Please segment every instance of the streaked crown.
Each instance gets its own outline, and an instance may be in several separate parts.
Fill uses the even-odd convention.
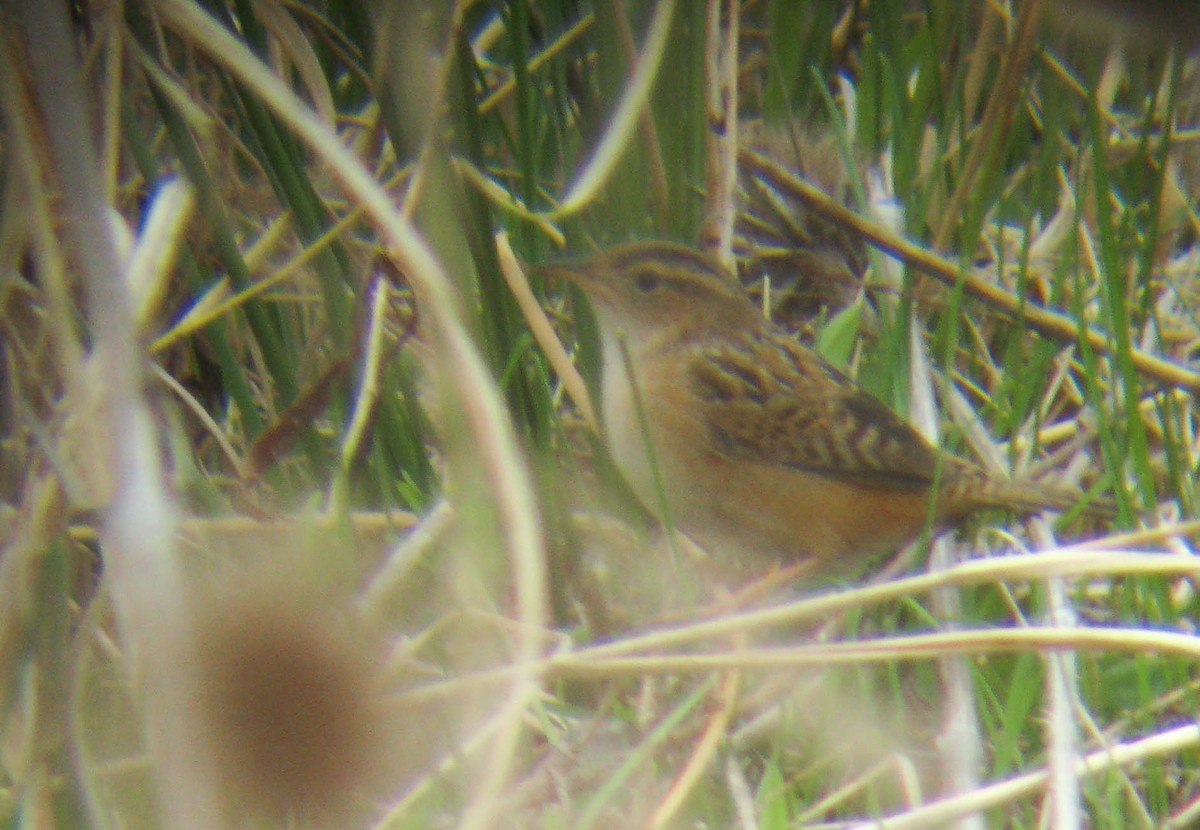
[[[732,329],[763,323],[763,318],[741,286],[714,258],[686,246],[665,242],[636,242],[619,246],[580,263],[547,266],[542,272],[548,276],[567,279],[579,285],[589,297],[602,321],[629,327],[652,327],[683,324],[716,325]]]

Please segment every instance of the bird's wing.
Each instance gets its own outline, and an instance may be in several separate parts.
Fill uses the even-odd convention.
[[[707,420],[711,448],[719,454],[759,463],[784,465],[844,480],[856,480],[877,486],[919,489],[931,486],[936,471],[937,453],[909,424],[814,353],[768,332],[731,345],[698,349],[690,365],[692,386]]]

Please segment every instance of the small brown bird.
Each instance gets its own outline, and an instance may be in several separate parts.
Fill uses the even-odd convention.
[[[579,264],[547,266],[542,274],[571,281],[585,292],[597,317],[603,347],[603,419],[611,456],[644,504],[662,520],[667,511],[673,524],[721,562],[757,570],[770,563],[812,562],[807,574],[832,577],[852,575],[873,559],[916,538],[928,520],[936,481],[935,526],[951,527],[982,508],[1001,508],[1021,513],[1069,509],[1081,499],[1077,492],[993,478],[976,466],[935,449],[904,420],[816,354],[771,324],[731,276],[713,259],[690,248],[670,243],[646,242],[623,245]],[[663,488],[660,496],[637,404],[639,397]],[[635,395],[622,353],[624,342],[639,395]]]

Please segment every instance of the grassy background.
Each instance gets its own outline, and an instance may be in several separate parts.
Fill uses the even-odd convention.
[[[742,2],[738,46],[739,135],[820,183],[862,217],[944,263],[950,286],[872,250],[864,281],[822,298],[788,324],[897,409],[919,413],[920,383],[935,387],[944,446],[1009,473],[1076,477],[1119,503],[1113,527],[1066,522],[1059,529],[994,515],[951,540],[945,558],[980,560],[964,568],[794,601],[774,616],[689,610],[668,636],[656,615],[684,595],[620,485],[505,283],[497,230],[529,264],[634,238],[701,239],[711,166],[706,4],[546,2],[447,4],[126,2],[81,10],[71,28],[91,113],[72,124],[19,79],[38,76],[39,33],[4,41],[0,480],[4,634],[0,635],[5,745],[0,813],[14,826],[172,825],[181,791],[218,801],[229,823],[307,821],[340,826],[839,826],[890,815],[896,827],[931,827],[931,802],[990,826],[1186,827],[1200,810],[1194,622],[1196,479],[1196,67],[1158,33],[1130,36],[1040,14],[1038,4]],[[122,429],[97,397],[112,369],[85,356],[108,338],[133,337],[148,353],[149,434],[167,459],[163,488],[184,518],[172,551],[186,588],[128,578],[103,537],[111,522],[108,442]],[[71,244],[73,190],[44,136],[64,133],[96,150],[95,176],[136,251],[160,242],[166,253],[132,289],[131,331],[112,332],[98,321],[85,248]],[[179,676],[219,770],[178,751],[156,708],[159,675]],[[596,341],[582,300],[530,278],[594,390]],[[660,65],[645,81],[648,106],[623,134],[610,130],[657,15],[670,15]],[[350,182],[347,164],[311,136],[335,133],[391,201],[380,208]],[[604,148],[619,150],[614,167],[576,211],[559,206]],[[136,631],[143,607],[170,608],[187,648]],[[319,114],[312,122],[245,69],[255,59]],[[244,45],[246,59],[187,21],[206,13]],[[861,258],[867,243],[854,233],[834,247],[836,266]],[[487,371],[474,376],[451,321],[458,318]],[[742,250],[740,272],[757,292],[762,252]],[[977,282],[1017,299],[1016,314],[978,297]],[[1109,551],[1058,549],[1086,531]],[[190,182],[190,203],[172,208],[172,177]],[[1114,746],[1080,777],[1070,759]],[[821,211],[788,197],[802,224]],[[1035,315],[1042,307],[1061,314],[1053,333]]]

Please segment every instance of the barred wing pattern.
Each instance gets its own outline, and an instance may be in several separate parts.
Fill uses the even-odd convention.
[[[834,367],[797,344],[764,332],[747,334],[742,343],[697,349],[691,368],[692,384],[708,423],[712,448],[722,455],[765,464],[778,464],[873,486],[917,490],[931,487],[937,464],[937,452],[909,425],[874,397],[860,389]]]

